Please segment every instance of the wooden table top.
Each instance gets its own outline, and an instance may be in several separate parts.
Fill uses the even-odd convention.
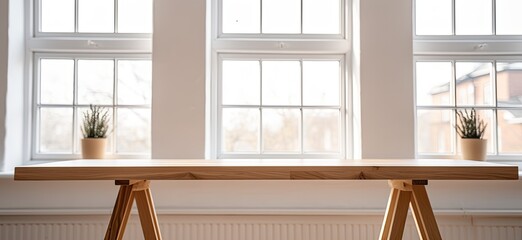
[[[431,180],[513,180],[518,179],[518,167],[516,166],[477,161],[437,159],[367,159],[357,160],[323,159],[230,159],[216,160],[194,159],[120,159],[116,160],[78,160],[60,161],[35,165],[15,167],[15,180],[285,180],[328,179],[332,180],[351,179],[408,179]]]

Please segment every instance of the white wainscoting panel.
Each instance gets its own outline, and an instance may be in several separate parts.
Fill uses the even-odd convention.
[[[342,216],[290,215],[180,215],[164,214],[159,216],[161,232],[164,240],[374,240],[378,238],[382,219],[381,215],[348,215]],[[103,215],[56,215],[44,216],[40,215],[0,216],[0,240],[84,240],[103,239],[109,216]],[[455,215],[436,216],[444,239],[449,240],[522,240],[522,216],[475,215],[471,216]],[[138,217],[134,214],[129,221],[124,240],[143,240]],[[419,240],[413,221],[409,217],[403,240]]]

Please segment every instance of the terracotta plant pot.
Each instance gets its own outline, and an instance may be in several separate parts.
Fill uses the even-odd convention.
[[[462,159],[471,160],[486,160],[487,148],[487,141],[488,140],[484,139],[483,139],[461,138],[460,143],[461,143]]]
[[[81,138],[82,152],[82,158],[87,159],[103,159],[105,156],[106,145],[107,139],[105,138],[83,138],[82,140]]]

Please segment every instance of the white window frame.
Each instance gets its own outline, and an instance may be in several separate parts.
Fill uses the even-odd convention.
[[[51,33],[40,31],[40,0],[25,0],[26,8],[26,59],[25,70],[26,74],[24,87],[25,97],[24,107],[26,115],[24,122],[27,127],[24,134],[24,140],[25,144],[24,155],[25,162],[57,160],[76,158],[81,158],[80,154],[38,154],[37,149],[37,134],[38,128],[36,120],[38,113],[37,98],[39,83],[39,59],[49,56],[58,58],[105,59],[129,59],[152,60],[152,34],[148,33]],[[117,154],[106,156],[110,158],[148,158],[151,154]],[[151,105],[114,105],[114,108],[120,107],[151,108]],[[117,29],[117,13],[115,13],[115,32]],[[75,98],[74,108],[84,106],[77,103]],[[113,105],[106,105],[112,109]],[[77,127],[76,122],[72,124]],[[116,5],[118,0],[114,0]],[[76,145],[77,141],[72,142]],[[74,105],[66,105],[70,107]],[[115,121],[114,117],[111,121]]]
[[[351,35],[351,13],[349,9],[352,0],[342,0],[342,9],[341,34],[224,34],[221,30],[221,0],[211,0],[211,21],[207,21],[210,25],[210,37],[208,43],[211,49],[208,63],[211,65],[209,81],[207,83],[207,92],[211,97],[207,99],[207,110],[208,114],[207,121],[207,155],[211,158],[353,158],[352,102],[351,95],[352,90],[351,69],[351,48],[352,44]],[[289,59],[335,59],[341,61],[341,76],[342,80],[341,99],[341,119],[340,154],[244,154],[240,153],[236,154],[221,153],[220,112],[220,99],[219,95],[220,85],[220,62],[222,58],[235,59],[258,59],[262,58],[279,59],[284,58]]]
[[[492,75],[493,86],[491,90],[494,96],[493,101],[496,101],[490,106],[472,106],[478,110],[485,109],[493,109],[494,113],[492,126],[488,126],[492,132],[492,136],[496,137],[494,149],[494,153],[487,156],[488,161],[520,161],[522,154],[508,154],[498,155],[499,134],[497,130],[496,110],[501,110],[506,108],[497,106],[496,85],[496,61],[522,61],[522,35],[496,35],[496,17],[495,0],[492,1],[492,31],[491,35],[455,35],[455,0],[452,0],[452,31],[451,35],[416,35],[415,14],[415,0],[412,8],[413,16],[413,41],[414,65],[419,61],[431,61],[436,62],[441,61],[448,62],[452,62],[453,77],[455,77],[454,61],[464,61],[477,62],[484,61],[492,62]],[[454,154],[420,154],[416,145],[416,158],[458,158],[459,154],[457,153],[456,144],[457,137],[453,131],[452,136],[452,146]],[[467,109],[472,108],[469,106],[457,106],[455,101],[448,106],[417,106],[416,101],[416,91],[415,93],[415,111],[423,109]],[[418,144],[417,128],[418,122],[417,115],[415,112],[415,143]],[[455,84],[451,81],[450,86],[452,92]],[[457,119],[451,119],[453,125]],[[416,77],[414,77],[414,87],[416,84]]]

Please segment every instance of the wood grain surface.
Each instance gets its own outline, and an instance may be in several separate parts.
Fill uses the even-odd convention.
[[[90,160],[78,160],[60,161],[35,165],[15,167],[15,180],[286,180],[312,180],[324,179],[329,180],[384,179],[414,179],[437,180],[511,180],[518,179],[518,167],[514,166],[480,161],[437,159],[368,159],[354,160],[332,159],[232,159],[217,160],[195,159],[144,159]]]

